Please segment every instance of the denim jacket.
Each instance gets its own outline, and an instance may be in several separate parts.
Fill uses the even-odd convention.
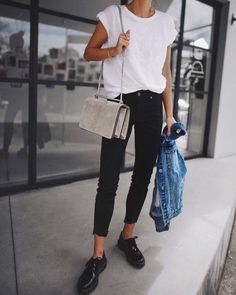
[[[170,219],[177,216],[182,212],[183,202],[183,193],[185,178],[187,172],[184,157],[179,151],[175,140],[179,137],[185,135],[187,131],[181,122],[176,122],[171,125],[171,135],[167,137],[167,124],[164,128],[161,135],[161,141],[160,152],[156,164],[156,173],[154,181],[154,186],[151,205],[149,213],[150,217],[154,219],[156,231],[159,232],[169,230],[170,223]]]

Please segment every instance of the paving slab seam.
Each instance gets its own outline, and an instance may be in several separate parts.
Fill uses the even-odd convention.
[[[9,211],[10,215],[10,224],[11,230],[12,246],[13,253],[14,269],[15,281],[16,293],[17,295],[19,294],[18,285],[17,275],[16,262],[15,244],[14,239],[14,231],[13,227],[12,212],[11,200],[11,196],[8,196]]]

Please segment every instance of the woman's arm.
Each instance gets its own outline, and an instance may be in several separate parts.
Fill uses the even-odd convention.
[[[163,76],[165,76],[166,80],[166,87],[163,93],[163,101],[165,109],[166,115],[166,122],[168,130],[167,129],[167,134],[169,137],[171,133],[170,132],[171,125],[176,122],[176,121],[173,116],[172,96],[172,77],[170,65],[171,53],[171,47],[170,44],[167,48],[167,52],[164,64],[162,71]]]
[[[97,23],[95,30],[88,43],[84,51],[84,52],[83,56],[86,61],[98,61],[103,60],[107,58],[111,58],[119,54],[128,46],[129,42],[129,35],[128,31],[126,34],[121,33],[119,36],[116,46],[107,48],[99,48],[103,45],[102,44],[106,42],[108,38],[108,35],[106,30],[101,21],[99,20]],[[124,46],[125,48],[122,47]]]

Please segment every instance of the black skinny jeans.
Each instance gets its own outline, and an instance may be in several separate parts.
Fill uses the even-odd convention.
[[[129,224],[137,222],[140,213],[146,197],[151,177],[160,149],[160,137],[162,129],[163,116],[162,101],[163,93],[158,93],[147,90],[139,90],[134,92],[123,94],[123,102],[130,106],[130,118],[127,137],[125,139],[114,138],[110,139],[102,137],[100,160],[100,172],[95,203],[93,235],[95,233],[101,236],[107,236],[110,223],[112,217],[122,161],[124,156],[126,146],[134,124],[135,150],[135,161],[133,169],[132,178],[126,201],[126,212],[124,222]],[[115,98],[119,99],[120,95]]]

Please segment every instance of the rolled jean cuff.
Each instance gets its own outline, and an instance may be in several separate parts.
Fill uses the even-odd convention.
[[[97,230],[96,228],[96,230],[94,229],[92,233],[93,234],[99,235],[100,236],[107,237],[108,233],[108,231],[106,232]]]

